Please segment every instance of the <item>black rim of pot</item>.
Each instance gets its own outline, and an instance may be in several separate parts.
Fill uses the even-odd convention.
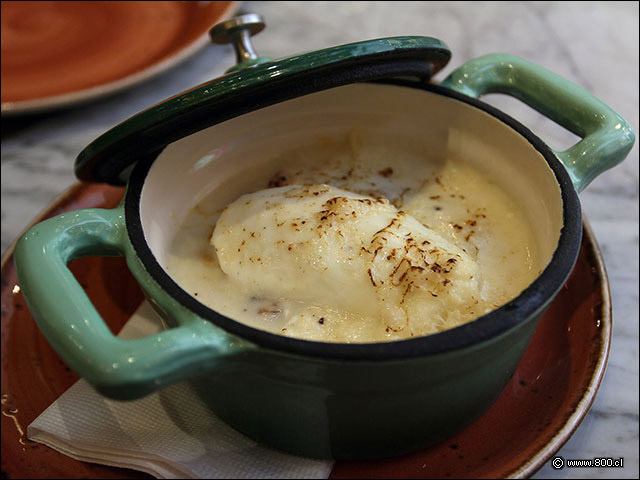
[[[565,168],[546,144],[526,127],[505,113],[481,101],[440,86],[399,81],[385,81],[381,83],[420,89],[457,100],[488,113],[510,127],[524,137],[545,159],[552,170],[560,187],[563,204],[563,225],[557,246],[548,265],[535,281],[518,296],[503,306],[461,326],[431,335],[387,342],[371,343],[335,343],[311,341],[278,335],[251,327],[227,317],[206,306],[182,289],[162,268],[151,251],[145,239],[140,216],[140,199],[145,179],[156,157],[143,160],[136,165],[129,180],[125,201],[125,212],[128,235],[136,253],[152,278],[171,296],[186,308],[230,333],[264,348],[298,355],[345,360],[387,360],[419,357],[458,350],[494,339],[527,321],[536,319],[538,315],[550,302],[569,276],[578,257],[582,231],[581,209],[577,193]]]

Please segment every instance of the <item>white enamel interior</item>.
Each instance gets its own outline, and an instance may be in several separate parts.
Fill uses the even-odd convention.
[[[187,212],[209,192],[240,172],[246,172],[246,188],[264,188],[273,171],[264,167],[273,158],[292,149],[317,142],[319,138],[344,136],[347,131],[358,130],[364,138],[382,136],[396,148],[424,151],[425,158],[433,162],[443,162],[450,157],[467,162],[481,172],[491,176],[521,207],[533,229],[540,258],[546,265],[555,251],[562,226],[562,201],[560,189],[553,173],[540,153],[523,137],[510,127],[483,111],[451,98],[413,88],[375,84],[353,84],[308,95],[249,113],[198,132],[169,145],[153,164],[143,187],[140,206],[142,225],[146,240],[161,266],[165,266],[165,252]],[[246,192],[240,191],[229,202]]]

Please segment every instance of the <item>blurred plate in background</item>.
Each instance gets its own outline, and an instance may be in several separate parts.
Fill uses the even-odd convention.
[[[214,24],[233,15],[239,2],[180,1],[135,1],[121,2],[99,1],[2,1],[1,6],[1,115],[37,112],[50,109],[69,106],[116,92],[148,79],[174,66],[208,44],[208,31]]]

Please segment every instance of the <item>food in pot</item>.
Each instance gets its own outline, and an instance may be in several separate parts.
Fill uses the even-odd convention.
[[[492,180],[461,161],[430,162],[424,156],[395,152],[391,162],[382,151],[363,147],[353,132],[343,141],[322,140],[318,145],[301,148],[266,163],[261,171],[272,173],[259,188],[251,188],[243,196],[242,178],[231,179],[200,202],[187,217],[175,240],[166,270],[187,291],[214,310],[254,327],[298,338],[335,342],[368,342],[389,341],[431,334],[469,322],[511,300],[536,278],[543,266],[538,263],[532,232],[516,204]]]
[[[211,239],[222,271],[263,298],[286,298],[312,307],[302,310],[290,319],[288,329],[293,329],[296,336],[320,336],[349,320],[344,313],[359,317],[375,330],[397,332],[410,328],[410,324],[429,318],[432,326],[444,324],[446,317],[465,317],[478,307],[480,295],[478,265],[468,254],[382,198],[374,199],[326,185],[278,187],[242,196],[225,209],[218,221]],[[425,301],[426,297],[440,298],[439,302]],[[422,325],[418,331],[429,331],[429,325]]]

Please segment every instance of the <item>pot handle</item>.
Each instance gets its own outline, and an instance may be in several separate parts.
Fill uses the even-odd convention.
[[[568,171],[576,189],[580,192],[598,175],[623,161],[633,146],[635,136],[631,127],[622,117],[601,101],[579,86],[539,66],[518,57],[504,54],[490,54],[467,62],[449,75],[440,85],[474,98],[491,93],[503,93],[517,98],[537,111],[583,139],[566,151],[553,151]]]
[[[28,306],[44,335],[56,351],[69,366],[107,396],[119,399],[133,399],[144,395],[163,386],[183,379],[209,368],[222,356],[244,349],[222,330],[197,316],[185,314],[179,327],[138,339],[121,339],[113,335],[71,272],[66,265],[71,260],[87,256],[125,256],[132,272],[141,267],[127,237],[122,205],[114,209],[88,209],[69,212],[39,223],[26,232],[17,242],[14,259],[20,285]]]

